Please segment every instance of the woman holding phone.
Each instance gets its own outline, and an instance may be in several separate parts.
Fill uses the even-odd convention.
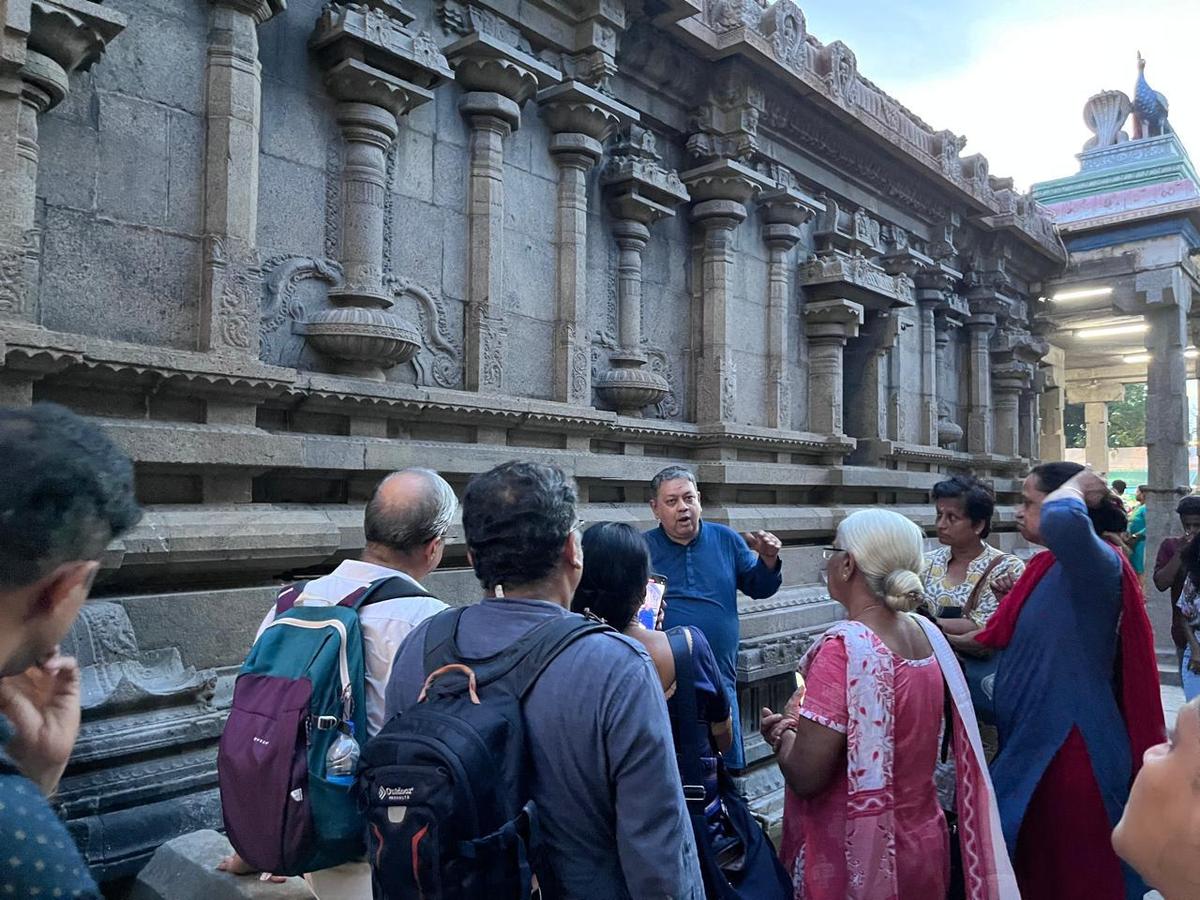
[[[790,885],[767,839],[732,786],[719,757],[732,743],[731,703],[725,693],[717,661],[701,630],[683,625],[664,632],[647,627],[639,613],[651,622],[661,622],[661,609],[654,609],[653,600],[662,596],[661,580],[650,574],[650,554],[643,535],[625,523],[600,522],[585,530],[582,540],[584,570],[572,603],[572,611],[600,619],[644,646],[658,673],[668,705],[679,768],[709,898],[753,897],[768,900],[790,896]]]

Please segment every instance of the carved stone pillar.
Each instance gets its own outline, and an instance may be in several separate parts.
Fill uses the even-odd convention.
[[[759,197],[764,219],[763,237],[769,251],[768,272],[767,322],[768,392],[766,400],[767,426],[782,429],[792,429],[792,390],[789,373],[789,311],[794,297],[794,281],[789,275],[787,255],[801,238],[800,226],[815,216],[816,208],[795,189],[779,188],[764,193]]]
[[[643,409],[662,400],[670,390],[666,378],[646,368],[647,357],[642,348],[642,263],[650,226],[662,219],[674,215],[674,206],[688,200],[688,194],[675,172],[662,166],[654,134],[634,124],[615,143],[601,179],[614,220],[613,233],[618,246],[618,349],[609,356],[612,367],[598,375],[595,387],[600,399],[625,415],[640,415]]]
[[[729,344],[733,306],[734,231],[748,214],[745,204],[761,189],[771,184],[766,178],[743,164],[727,159],[720,159],[680,174],[694,201],[690,217],[704,235],[701,257],[700,290],[703,311],[699,358],[697,362],[695,415],[699,423],[732,423],[736,416],[736,367]]]
[[[940,398],[948,396],[941,383],[943,359],[939,357],[939,340],[943,353],[949,334],[939,333],[936,320],[939,312],[948,307],[947,298],[953,290],[953,274],[939,266],[924,266],[915,273],[915,293],[918,306],[918,318],[920,330],[921,363],[919,420],[918,437],[922,444],[939,447]]]
[[[433,98],[432,88],[453,74],[427,34],[413,35],[406,27],[413,17],[396,4],[389,4],[386,11],[359,4],[327,4],[310,41],[327,71],[325,84],[337,102],[336,116],[346,146],[342,175],[341,243],[340,256],[345,281],[328,295],[335,307],[312,316],[302,327],[312,345],[332,361],[337,373],[383,381],[385,369],[413,358],[420,346],[418,329],[389,310],[394,301],[383,283],[384,202],[386,189],[386,154],[398,132],[400,117]],[[375,65],[361,61],[367,55]]]
[[[809,415],[808,430],[820,434],[843,435],[843,353],[847,340],[856,336],[863,321],[863,307],[859,304],[845,299],[833,299],[806,304],[804,308],[806,323],[809,361],[808,404]]]
[[[601,158],[604,140],[622,124],[638,120],[637,112],[577,81],[570,81],[542,91],[537,98],[543,117],[552,133],[550,152],[558,167],[557,240],[557,300],[553,365],[553,395],[556,400],[582,406],[591,406],[591,351],[587,328],[587,271],[586,250],[587,228],[587,173]],[[640,270],[640,248],[637,254]]]
[[[887,387],[889,380],[888,361],[899,333],[899,321],[896,313],[885,310],[864,310],[864,319],[860,338],[845,355],[844,367],[849,368],[848,391],[852,404],[846,415],[845,427],[848,433],[862,441],[860,447],[867,455],[858,458],[879,465],[879,460],[870,456],[881,442],[890,438]]]
[[[1037,459],[1040,451],[1039,434],[1041,385],[1042,379],[1040,373],[1035,371],[1031,388],[1022,391],[1020,396],[1019,417],[1020,432],[1019,441],[1019,455],[1026,459],[1033,460]]]
[[[212,0],[206,64],[206,124],[204,216],[205,251],[200,320],[200,349],[255,358],[259,355],[258,327],[261,268],[256,246],[261,112],[261,67],[258,57],[258,26],[286,8],[286,0]]]
[[[1106,402],[1088,402],[1084,404],[1086,432],[1085,447],[1085,461],[1101,478],[1106,478],[1108,471],[1108,408]]]
[[[1031,384],[1031,374],[1027,363],[1009,362],[993,366],[992,371],[994,451],[1000,455],[1010,457],[1020,456],[1020,431],[1019,408],[1021,394],[1029,389]]]
[[[23,62],[14,76],[5,77],[5,92],[15,92],[18,104],[14,110],[11,99],[3,103],[9,113],[3,124],[8,127],[16,126],[15,141],[5,139],[15,150],[15,156],[0,160],[0,183],[7,191],[0,199],[0,298],[0,318],[37,323],[39,317],[36,302],[40,240],[35,224],[39,148],[38,141],[38,117],[60,102],[69,91],[69,75],[87,69],[101,57],[108,43],[123,30],[127,22],[121,14],[93,3],[80,3],[75,0],[34,0],[26,3],[28,28]],[[8,31],[7,10],[0,6],[0,25]]]
[[[529,55],[490,36],[475,32],[447,47],[445,52],[455,71],[455,78],[465,91],[458,106],[471,127],[468,196],[468,302],[464,345],[466,389],[489,393],[502,392],[507,331],[503,319],[503,293],[504,139],[519,127],[521,106],[539,89],[562,80],[558,72]]]
[[[951,394],[951,381],[957,370],[954,358],[951,354],[950,345],[954,328],[960,327],[960,323],[942,309],[934,317],[937,413],[936,432],[937,445],[943,447],[956,443],[963,439],[963,429],[954,419],[949,401]]]
[[[996,317],[991,314],[976,314],[967,319],[969,346],[969,366],[968,370],[969,398],[967,429],[967,451],[974,453],[990,453],[992,449],[992,406],[991,365],[989,343],[996,324]]]

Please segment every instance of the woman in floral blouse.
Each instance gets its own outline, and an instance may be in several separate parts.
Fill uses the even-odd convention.
[[[947,633],[963,634],[984,626],[997,607],[1000,599],[1022,574],[1025,565],[1021,560],[986,543],[995,506],[994,496],[987,486],[971,476],[956,476],[935,484],[932,493],[936,508],[937,535],[942,546],[925,553],[923,579],[927,606]]]

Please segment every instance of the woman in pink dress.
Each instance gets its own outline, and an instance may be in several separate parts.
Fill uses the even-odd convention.
[[[922,533],[913,523],[893,512],[875,509],[855,513],[841,523],[833,546],[826,549],[828,586],[831,596],[845,606],[849,618],[832,626],[805,655],[799,664],[800,686],[782,715],[763,709],[762,735],[774,749],[787,786],[781,858],[792,876],[796,900],[940,900],[948,894],[951,844],[934,783],[949,695],[955,767],[958,775],[958,813],[967,896],[972,900],[1007,900],[1018,896],[1004,844],[968,689],[948,644],[933,623],[911,614],[922,603]]]

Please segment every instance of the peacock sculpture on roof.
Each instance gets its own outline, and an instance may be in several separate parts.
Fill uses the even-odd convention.
[[[1133,101],[1134,131],[1135,139],[1140,139],[1160,136],[1171,132],[1168,116],[1169,105],[1166,97],[1161,93],[1152,89],[1146,81],[1144,71],[1146,62],[1139,51],[1137,55],[1138,74]]]

